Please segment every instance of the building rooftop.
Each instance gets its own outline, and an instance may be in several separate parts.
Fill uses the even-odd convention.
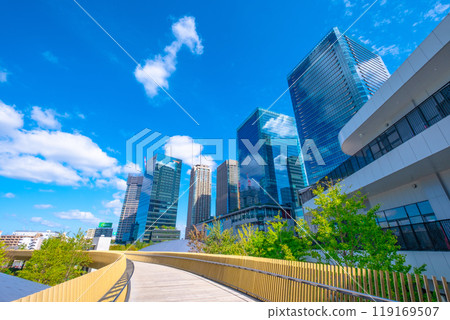
[[[0,273],[0,302],[10,302],[35,293],[46,289],[51,287],[39,283],[23,279],[18,277]]]
[[[145,248],[139,251],[156,252],[188,252],[189,250],[188,244],[189,240],[174,240],[172,241],[167,241],[152,245]]]

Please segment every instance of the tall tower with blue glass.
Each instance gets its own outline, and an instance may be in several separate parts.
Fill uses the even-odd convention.
[[[387,79],[390,75],[381,57],[375,54],[357,42],[346,36],[341,34],[337,28],[333,28],[305,58],[297,65],[287,78],[297,126],[299,139],[302,146],[308,138],[313,141],[321,155],[323,162],[319,161],[309,153],[311,160],[305,161],[305,167],[309,183],[313,184],[322,178],[348,158],[341,150],[338,141],[338,134],[341,129],[349,120],[367,101]]]
[[[137,210],[134,231],[134,238],[146,242],[150,241],[152,231],[157,227],[159,228],[163,226],[172,227],[176,226],[180,180],[182,164],[181,160],[160,154],[156,154],[146,165],[146,169],[143,178],[140,198]]]
[[[296,191],[308,185],[303,167],[303,160],[300,151],[294,118],[259,108],[251,114],[237,130],[237,142],[239,169],[240,208],[261,204],[286,205],[295,208],[299,207],[296,195]]]

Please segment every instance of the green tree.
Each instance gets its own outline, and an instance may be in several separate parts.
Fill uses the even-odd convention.
[[[308,256],[312,242],[307,236],[308,230],[307,223],[303,220],[298,220],[296,227],[289,227],[287,221],[282,219],[280,216],[276,216],[274,220],[267,222],[268,232],[259,231],[251,226],[247,226],[239,231],[240,244],[246,255],[278,259],[291,260],[296,261],[303,260]]]
[[[326,193],[323,186],[319,186],[313,191],[316,196],[314,202],[318,208],[313,210],[308,208],[313,218],[311,223],[317,227],[317,232],[313,235],[320,244],[326,255],[322,255],[313,252],[313,256],[320,262],[330,263],[335,261],[344,266],[393,271],[407,273],[412,267],[405,264],[405,256],[397,253],[400,248],[397,244],[397,240],[390,230],[384,231],[376,224],[376,213],[379,208],[378,204],[364,213],[366,196],[364,196],[358,191],[351,195],[346,194],[339,183],[334,185],[328,181]],[[425,270],[423,265],[419,271]]]
[[[243,254],[242,247],[238,241],[238,236],[234,235],[232,230],[228,229],[222,230],[222,226],[219,221],[215,221],[212,226],[207,227],[207,232],[208,236],[205,238],[205,242],[204,253],[216,254],[237,255]]]
[[[4,242],[2,241],[0,241],[0,271],[5,272],[3,271],[7,270],[7,266],[9,262],[9,260],[6,256],[6,252],[5,248],[6,246]]]
[[[89,249],[92,241],[85,239],[83,232],[79,231],[75,236],[69,237],[63,234],[56,237],[49,238],[43,241],[40,249],[34,251],[31,258],[25,265],[24,269],[18,272],[19,277],[52,286],[69,280],[77,277],[85,273],[82,267],[87,267],[91,262],[89,255],[85,250]]]

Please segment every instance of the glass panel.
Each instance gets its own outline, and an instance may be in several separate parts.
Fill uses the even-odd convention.
[[[398,225],[398,224],[397,220],[393,221],[389,221],[388,223],[390,228],[391,227],[397,227]]]
[[[401,233],[398,227],[395,227],[388,229],[391,230],[392,234],[396,236],[397,240],[397,244],[400,245],[402,250],[407,250],[407,248],[405,242]]]
[[[391,144],[389,143],[387,133],[380,135],[379,139],[379,143],[381,150],[382,154],[385,154],[391,150],[392,150]]]
[[[389,129],[388,130],[386,133],[387,138],[392,148],[395,148],[401,144],[402,144],[402,142],[398,133],[395,127],[396,126],[394,126]]]
[[[367,146],[363,148],[362,151],[363,154],[366,162],[366,164],[368,164],[374,161],[374,159],[371,151],[369,147]]]
[[[441,223],[435,222],[431,222],[433,223],[428,223],[426,224],[426,228],[428,229],[431,240],[434,246],[435,250],[442,251],[446,251],[450,250],[450,242],[448,238],[446,236],[443,228]]]
[[[428,214],[423,216],[424,221],[431,222],[431,221],[435,221],[437,220],[435,215],[434,213],[432,214]]]
[[[382,154],[380,148],[378,144],[378,141],[374,141],[369,144],[369,145],[373,155],[374,159],[378,159]]]
[[[356,156],[355,158],[354,156],[350,158],[351,163],[354,170],[356,171],[360,169],[360,167],[356,158]]]
[[[422,103],[419,107],[423,114],[429,126],[430,126],[442,119],[442,117],[437,107],[436,101],[435,101],[433,97],[431,97]]]
[[[444,88],[438,93],[434,95],[441,108],[441,109],[444,113],[444,116],[448,116],[450,113],[450,85],[448,85],[448,86]]]
[[[390,221],[393,220],[399,220],[405,218],[407,218],[407,215],[404,207],[401,207],[397,208],[386,210],[385,211],[386,218]]]
[[[423,221],[423,220],[422,216],[418,215],[420,216],[416,216],[410,217],[411,224],[420,223],[424,222]]]
[[[407,212],[409,217],[420,215],[420,212],[417,206],[417,204],[413,204],[405,206],[405,208]]]
[[[407,118],[416,136],[418,134],[427,128],[427,125],[418,109],[415,109],[407,115]]]
[[[395,126],[403,142],[404,142],[408,140],[414,135],[412,130],[407,120],[404,118],[396,123]]]
[[[417,204],[422,215],[433,213],[435,213],[434,212],[429,202],[430,201],[422,201],[424,202],[417,203]]]
[[[425,224],[416,224],[412,226],[415,233],[421,250],[433,250],[434,248],[433,244],[424,225]]]
[[[356,153],[355,156],[359,164],[360,168],[363,168],[366,164],[366,160],[362,151],[360,151]]]
[[[419,246],[411,226],[410,225],[408,226],[402,226],[400,227],[402,232],[407,250],[419,250]]]

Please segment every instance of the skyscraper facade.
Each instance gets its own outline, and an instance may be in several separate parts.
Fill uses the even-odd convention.
[[[296,190],[306,187],[307,183],[303,168],[303,162],[294,121],[292,117],[258,108],[251,114],[237,130],[239,171],[240,171],[240,200],[241,208],[262,204],[278,204],[299,207],[295,194]]]
[[[160,228],[164,226],[169,227],[175,227],[176,223],[182,161],[178,159],[160,154],[156,154],[146,165],[146,170],[144,174],[140,198],[136,216],[136,221],[134,231],[134,238],[145,242],[149,242],[152,236],[152,232],[156,227]]]
[[[381,58],[357,42],[339,32],[338,28],[333,28],[307,56],[297,65],[287,78],[297,126],[300,143],[304,144],[306,140],[311,139],[320,153],[323,163],[312,157],[311,161],[304,161],[309,184],[313,184],[326,175],[349,157],[341,151],[338,140],[338,134],[340,130],[389,77],[390,75]]]
[[[217,169],[217,178],[216,185],[217,183],[216,194],[216,215],[217,217],[238,209],[239,209],[239,192],[238,188],[239,180],[239,166],[237,160],[225,160]]]
[[[188,209],[188,213],[185,236],[188,237],[189,233],[194,225],[210,218],[211,214],[211,170],[210,166],[198,164],[193,166],[191,170]]]
[[[124,243],[131,242],[133,237],[133,228],[135,223],[136,215],[137,210],[139,202],[143,180],[143,176],[137,176],[129,174],[127,181],[127,187],[122,209],[117,231],[116,240],[117,243]]]

